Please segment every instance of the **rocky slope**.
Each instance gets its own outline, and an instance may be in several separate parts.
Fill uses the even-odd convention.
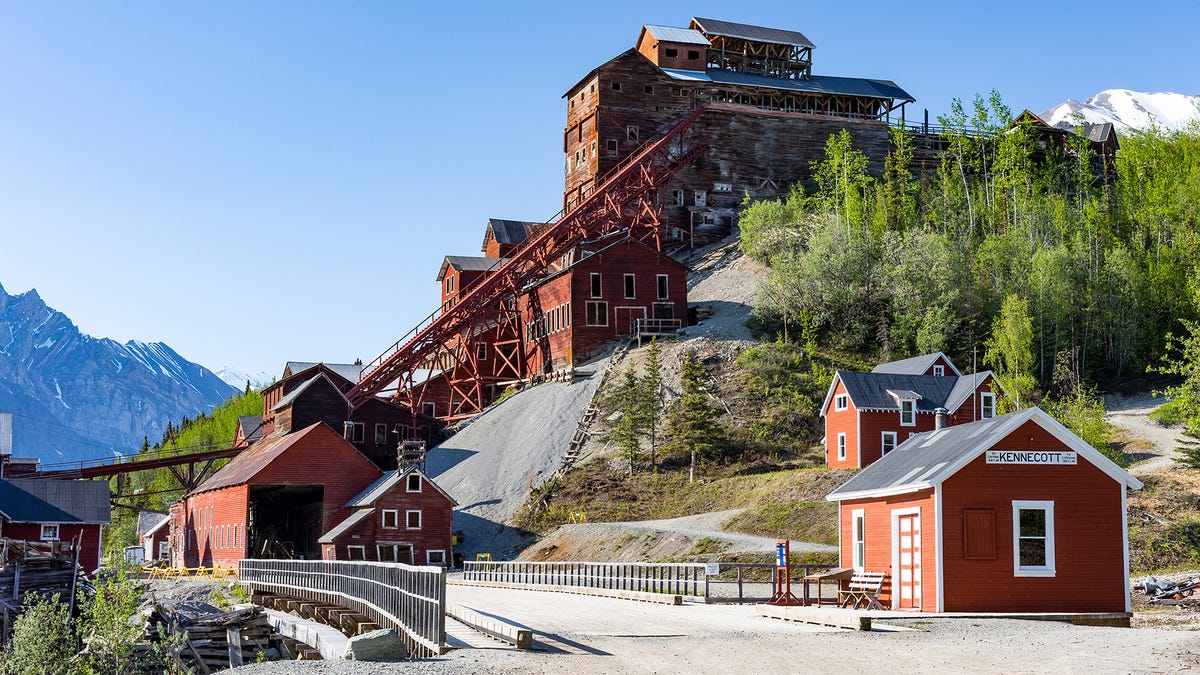
[[[0,287],[0,411],[14,412],[14,454],[41,458],[44,463],[105,456],[114,452],[136,452],[145,436],[157,441],[169,422],[196,415],[231,396],[236,390],[202,366],[192,363],[164,344],[132,341],[122,344],[110,339],[98,339],[81,333],[67,316],[47,306],[35,290],[13,296]]]

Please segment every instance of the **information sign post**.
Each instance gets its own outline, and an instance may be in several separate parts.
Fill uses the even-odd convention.
[[[766,604],[771,605],[804,605],[803,601],[792,594],[790,587],[790,549],[789,540],[785,539],[777,539],[776,562],[773,596]]]

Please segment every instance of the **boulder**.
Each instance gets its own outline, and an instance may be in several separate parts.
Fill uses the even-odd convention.
[[[406,646],[394,629],[380,629],[350,638],[347,644],[344,659],[362,661],[387,661],[400,660],[406,658],[407,654]]]

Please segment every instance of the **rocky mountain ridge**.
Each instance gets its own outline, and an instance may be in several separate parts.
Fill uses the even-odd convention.
[[[184,416],[193,417],[230,397],[237,390],[205,368],[186,359],[162,342],[129,341],[124,344],[83,334],[66,315],[47,306],[35,290],[11,296],[0,285],[0,411],[14,412],[14,455],[41,458],[44,464],[137,451],[146,435],[153,442],[160,438],[169,421],[177,422]]]
[[[1110,122],[1120,133],[1132,130],[1144,130],[1154,126],[1165,131],[1177,131],[1192,123],[1200,122],[1200,96],[1168,92],[1139,92],[1126,89],[1105,89],[1083,103],[1070,99],[1041,114],[1040,117],[1052,126],[1069,129],[1075,127],[1077,115],[1082,115],[1084,121],[1091,124]]]

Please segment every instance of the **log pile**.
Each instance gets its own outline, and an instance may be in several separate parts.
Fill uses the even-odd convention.
[[[35,547],[22,546],[23,542],[4,540],[2,557],[4,562],[0,568],[0,635],[6,642],[24,599],[33,592],[48,598],[57,594],[63,604],[70,604],[75,593],[73,608],[78,609],[83,597],[95,595],[95,587],[79,565],[75,563],[73,556],[39,550]]]

